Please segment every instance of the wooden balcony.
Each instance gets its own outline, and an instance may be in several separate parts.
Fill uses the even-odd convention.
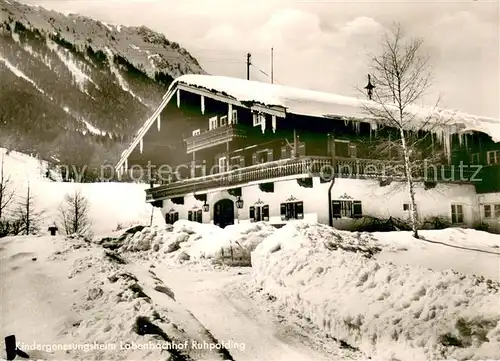
[[[335,163],[331,157],[321,157],[307,156],[293,159],[286,159],[245,167],[235,167],[229,171],[176,181],[146,190],[146,200],[150,202],[160,199],[178,197],[195,192],[202,192],[218,188],[228,188],[240,186],[253,182],[264,182],[274,179],[293,176],[312,177],[319,177],[325,182],[331,180],[334,174],[336,178],[346,178],[363,179],[372,178],[398,180],[405,180],[405,175],[402,163],[377,160],[347,158],[335,159]],[[467,183],[471,182],[470,177],[474,174],[475,170],[462,169],[462,171],[452,166],[438,166],[434,168],[429,165],[426,170],[423,164],[415,166],[414,177],[415,181]]]
[[[216,145],[223,144],[236,138],[241,137],[246,137],[246,132],[243,125],[236,124],[231,124],[206,131],[205,132],[186,138],[185,140],[187,147],[187,154],[191,153],[207,148],[212,147]]]

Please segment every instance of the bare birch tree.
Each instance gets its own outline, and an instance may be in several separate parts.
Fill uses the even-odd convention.
[[[88,235],[91,230],[91,222],[89,218],[89,201],[78,189],[72,193],[66,194],[63,204],[59,207],[59,212],[62,228],[67,235],[74,234]]]
[[[5,214],[4,214],[8,206],[13,202],[14,198],[14,191],[11,187],[11,181],[10,177],[5,175],[4,170],[4,157],[2,153],[2,156],[0,166],[0,222]]]
[[[40,229],[40,225],[43,217],[44,212],[37,209],[35,202],[36,202],[36,198],[32,191],[29,181],[28,184],[25,197],[19,202],[17,213],[17,220],[20,226],[20,233],[28,235],[37,233]]]
[[[394,28],[385,34],[382,41],[382,54],[371,57],[372,72],[375,87],[371,99],[374,103],[365,105],[365,111],[384,126],[394,129],[395,138],[385,142],[383,146],[395,147],[400,150],[397,157],[399,161],[403,162],[404,175],[411,206],[410,213],[410,220],[413,236],[419,238],[418,230],[419,226],[415,195],[415,182],[414,175],[421,170],[422,158],[419,154],[422,143],[427,136],[433,137],[431,128],[444,125],[436,123],[432,116],[432,110],[425,118],[410,109],[425,95],[431,84],[432,74],[428,57],[422,55],[422,40],[415,38],[405,38],[400,25],[395,23]]]

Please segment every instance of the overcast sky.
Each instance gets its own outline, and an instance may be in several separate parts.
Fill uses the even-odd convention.
[[[394,21],[401,22],[407,34],[422,37],[433,62],[435,77],[433,88],[426,101],[433,102],[438,95],[442,95],[441,105],[480,115],[499,117],[500,82],[499,63],[499,2],[495,0],[427,1],[380,1],[352,1],[215,0],[22,0],[27,3],[43,6],[57,11],[78,13],[111,23],[129,25],[145,25],[164,34],[168,39],[179,42],[197,58],[204,69],[212,74],[246,78],[246,53],[251,52],[254,65],[251,70],[251,79],[269,82],[270,66],[270,48],[274,46],[274,78],[280,84],[296,86],[348,95],[357,95],[356,86],[365,86],[369,65],[367,53],[376,52],[381,34]]]

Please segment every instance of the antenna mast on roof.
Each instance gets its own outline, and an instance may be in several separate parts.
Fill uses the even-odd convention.
[[[273,48],[271,48],[271,77],[270,75],[271,80],[271,84],[275,83],[274,82],[274,59]]]
[[[249,53],[247,53],[247,62],[246,60],[247,68],[247,80],[250,80],[250,72],[251,58],[251,54]]]

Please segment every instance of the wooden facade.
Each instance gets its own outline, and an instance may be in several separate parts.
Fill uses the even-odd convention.
[[[156,205],[163,205],[163,200],[172,200],[177,204],[188,194],[198,194],[221,190],[236,192],[247,184],[273,184],[280,179],[294,179],[303,180],[302,186],[308,187],[308,180],[316,178],[322,183],[328,183],[334,178],[351,178],[377,180],[381,183],[405,179],[397,129],[376,126],[368,120],[331,115],[322,117],[291,113],[282,107],[239,101],[230,96],[200,88],[180,84],[170,94],[166,105],[152,121],[158,125],[145,131],[138,143],[132,146],[121,169],[131,173],[131,167],[148,167],[147,180],[154,186],[146,192],[146,200]],[[478,193],[500,192],[500,143],[496,143],[486,134],[474,132],[450,137],[448,151],[445,140],[432,133],[410,133],[410,141],[415,142],[411,154],[415,180],[432,186],[441,182],[473,185]],[[362,214],[361,204],[356,200],[335,200],[330,207],[330,216],[343,215],[358,219]],[[303,205],[284,202],[279,205],[282,218],[300,215]],[[248,210],[251,220],[269,220],[269,206],[254,205]],[[187,214],[190,220],[203,221],[198,209]],[[177,218],[170,210],[166,213],[169,221]],[[222,202],[218,207],[229,209]]]

